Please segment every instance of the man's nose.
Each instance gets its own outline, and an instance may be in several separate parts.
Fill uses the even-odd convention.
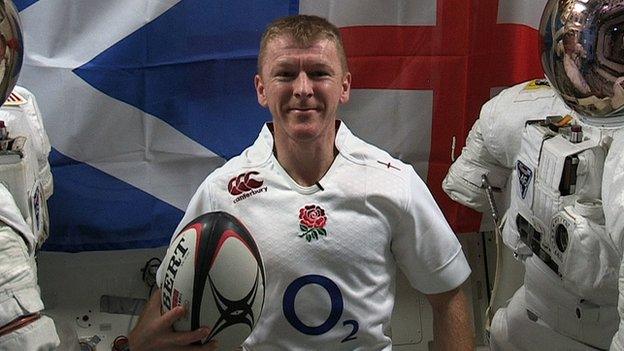
[[[313,94],[312,83],[308,76],[306,72],[300,72],[298,76],[294,82],[294,92],[295,97],[302,99],[306,99],[312,97]]]

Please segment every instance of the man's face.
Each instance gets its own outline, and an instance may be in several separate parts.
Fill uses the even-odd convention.
[[[321,39],[314,42],[310,47],[300,48],[290,36],[280,36],[267,43],[265,57],[260,74],[255,76],[255,84],[259,103],[270,110],[273,118],[275,134],[286,136],[295,141],[312,141],[327,132],[333,132],[338,105],[347,102],[349,98],[351,75],[343,72],[335,44],[327,39]]]

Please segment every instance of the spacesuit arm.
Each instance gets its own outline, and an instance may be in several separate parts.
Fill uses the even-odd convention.
[[[623,259],[619,268],[619,276],[618,285],[619,289],[618,304],[618,313],[620,318],[619,325],[618,329],[612,340],[610,350],[624,350],[624,261]]]
[[[614,133],[613,140],[606,158],[604,168],[603,175],[602,196],[605,219],[605,227],[608,235],[619,253],[621,261],[619,269],[618,289],[619,291],[618,304],[618,311],[620,319],[619,328],[612,341],[611,350],[624,350],[624,246],[624,156],[624,129],[621,129]]]
[[[508,178],[512,170],[502,165],[491,154],[485,144],[482,132],[482,127],[483,119],[479,118],[475,123],[470,131],[464,147],[460,156],[451,166],[447,175],[442,184],[444,191],[455,201],[481,212],[487,212],[490,208],[488,200],[482,184],[482,176],[485,174],[492,187],[500,189],[504,188]]]
[[[0,181],[0,298],[0,342],[0,350],[47,350],[55,349],[60,344],[52,319],[40,313],[44,308],[37,282],[36,266],[34,255],[26,237],[30,230],[22,217],[15,201],[4,185]]]

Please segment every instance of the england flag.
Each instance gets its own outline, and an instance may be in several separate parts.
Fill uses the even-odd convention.
[[[441,182],[454,158],[459,155],[469,129],[493,89],[543,76],[538,57],[537,27],[545,0],[271,0],[256,1],[177,0],[15,0],[23,24],[25,56],[19,84],[35,93],[53,149],[51,156],[55,191],[50,201],[51,234],[45,246],[47,250],[74,252],[78,251],[141,248],[166,245],[193,192],[208,174],[251,144],[270,113],[258,106],[253,85],[260,36],[268,23],[278,17],[300,13],[323,16],[340,27],[353,77],[352,99],[338,113],[355,134],[413,165],[429,186],[453,228],[459,233],[479,230],[482,216],[453,202],[441,191]]]

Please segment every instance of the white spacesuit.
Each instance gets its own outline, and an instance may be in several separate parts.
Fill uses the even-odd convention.
[[[500,189],[504,202],[509,201],[501,234],[504,243],[524,265],[525,271],[522,287],[516,291],[506,307],[497,310],[489,327],[490,347],[495,350],[588,350],[605,349],[624,350],[624,337],[614,336],[618,330],[618,274],[623,251],[624,223],[624,116],[620,82],[624,75],[623,42],[619,31],[624,28],[624,1],[602,0],[550,0],[546,5],[540,27],[543,42],[542,61],[546,75],[553,88],[533,82],[525,83],[507,89],[484,105],[479,118],[473,127],[461,156],[451,167],[442,186],[452,199],[482,212],[491,212],[486,188]],[[566,68],[565,45],[582,48],[583,55],[576,56],[577,69],[572,75]],[[620,312],[624,316],[624,297],[620,292]],[[579,76],[586,84],[582,90],[578,84]],[[620,277],[620,290],[624,292],[624,280]],[[514,278],[502,276],[502,280]]]
[[[48,160],[50,146],[34,96],[24,88],[15,87],[23,55],[19,22],[16,10],[10,0],[0,0],[0,36],[3,42],[11,42],[10,47],[5,48],[2,59],[3,68],[0,75],[0,101],[5,102],[0,109],[0,351],[11,350],[56,350],[59,341],[53,320],[41,313],[44,309],[38,285],[35,258],[36,251],[48,236],[48,215],[46,201],[52,193],[52,177]]]
[[[50,146],[34,96],[24,88],[15,87],[9,99],[0,109],[0,131],[5,137],[0,140],[0,350],[54,350],[59,343],[54,324],[49,317],[41,315],[43,308],[38,285],[35,258],[35,252],[47,237],[48,231],[48,217],[46,201],[52,193],[52,178],[47,157],[50,151]]]

